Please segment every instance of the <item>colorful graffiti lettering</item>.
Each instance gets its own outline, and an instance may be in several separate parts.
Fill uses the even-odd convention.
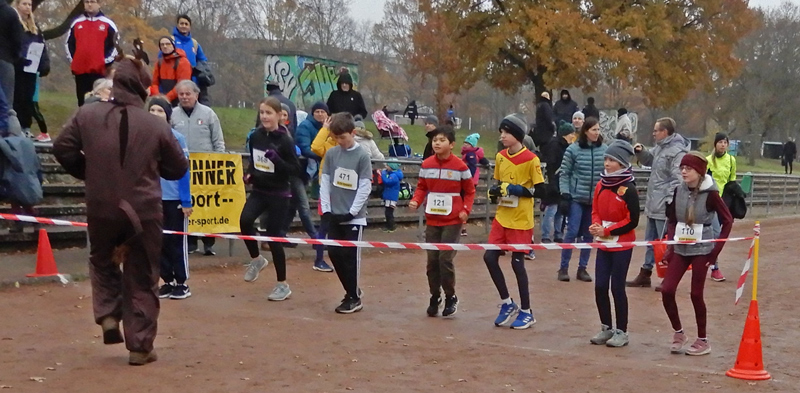
[[[357,65],[317,58],[293,55],[267,55],[265,62],[265,80],[272,79],[277,81],[284,95],[294,102],[299,110],[309,108],[317,101],[326,101],[331,92],[335,90],[339,72],[343,68],[347,68],[353,80],[354,88],[357,88],[359,79]]]

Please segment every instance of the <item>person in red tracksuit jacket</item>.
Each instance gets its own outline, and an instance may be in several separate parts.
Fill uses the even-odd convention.
[[[595,188],[592,206],[592,223],[588,231],[600,242],[635,242],[635,229],[638,225],[640,213],[639,199],[631,167],[630,160],[634,155],[633,147],[626,141],[616,140],[607,149],[604,155],[604,172]],[[598,249],[596,263],[595,299],[602,326],[601,331],[590,340],[591,344],[613,347],[622,347],[629,343],[627,328],[628,320],[628,307],[625,282],[632,255],[633,248],[629,247]],[[613,329],[609,289],[609,284],[613,295],[617,325]]]
[[[71,71],[75,77],[77,98],[79,107],[83,105],[85,95],[92,90],[95,81],[106,76],[106,68],[113,63],[117,54],[116,46],[117,38],[117,28],[114,22],[103,14],[100,10],[101,0],[84,0],[84,13],[73,20],[66,42],[68,56],[71,63]]]
[[[462,225],[466,223],[474,202],[475,190],[470,170],[463,161],[452,153],[455,142],[455,132],[451,126],[441,126],[432,131],[432,147],[435,154],[424,160],[421,166],[417,188],[413,197],[409,204],[409,209],[416,210],[427,197],[425,212],[427,221],[426,234],[426,243],[459,243]],[[427,314],[432,317],[437,316],[441,302],[441,289],[445,292],[445,305],[441,316],[448,317],[456,313],[458,302],[455,292],[455,271],[453,261],[457,251],[429,251],[427,253],[427,274],[431,296]]]

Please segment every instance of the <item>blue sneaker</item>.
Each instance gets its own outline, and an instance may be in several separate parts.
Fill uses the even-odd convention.
[[[509,304],[504,303],[500,305],[500,312],[494,323],[497,326],[503,326],[513,319],[514,315],[520,310],[517,304],[513,302]]]
[[[528,313],[520,310],[517,316],[516,320],[513,321],[510,326],[513,329],[526,329],[532,326],[536,321],[532,314],[533,313]]]
[[[316,271],[325,272],[333,272],[334,269],[323,260],[318,260],[320,261],[315,261],[315,262],[312,268]]]

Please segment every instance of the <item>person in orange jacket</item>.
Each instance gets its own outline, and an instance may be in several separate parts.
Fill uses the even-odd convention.
[[[190,80],[192,76],[192,68],[191,64],[182,50],[176,48],[173,38],[168,36],[164,36],[159,39],[159,46],[160,50],[159,59],[154,68],[152,83],[150,87],[150,95],[164,94],[174,107],[177,103],[178,96],[175,87],[180,80]]]

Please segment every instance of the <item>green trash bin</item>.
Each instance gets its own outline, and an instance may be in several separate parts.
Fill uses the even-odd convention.
[[[753,181],[753,176],[751,172],[747,172],[742,178],[741,183],[740,181],[740,186],[742,190],[746,195],[750,195],[752,189]]]

